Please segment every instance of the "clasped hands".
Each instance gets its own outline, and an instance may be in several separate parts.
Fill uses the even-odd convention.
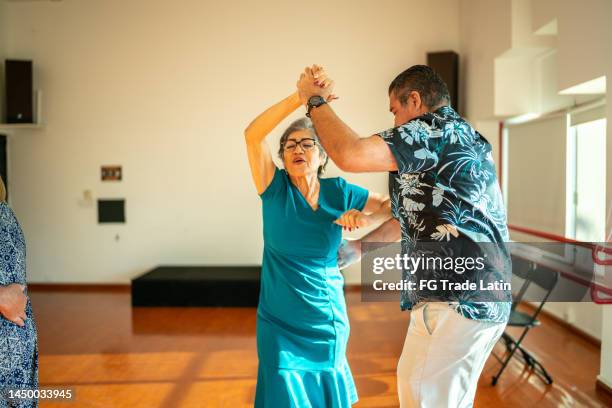
[[[306,67],[304,71],[300,76],[297,85],[298,94],[302,105],[306,105],[310,97],[318,95],[326,99],[327,103],[339,98],[333,93],[335,83],[327,74],[321,66],[315,64],[310,67]]]

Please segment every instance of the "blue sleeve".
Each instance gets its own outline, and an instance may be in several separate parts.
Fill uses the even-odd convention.
[[[275,196],[278,192],[282,190],[285,179],[285,171],[275,167],[274,175],[272,180],[265,190],[260,194],[261,199],[264,200],[269,199]]]
[[[436,152],[431,150],[429,145],[432,134],[431,126],[423,120],[415,119],[403,125],[377,133],[387,144],[396,160],[399,172],[403,173],[427,171],[435,167],[438,163],[438,156]]]
[[[347,183],[345,179],[338,177],[338,182],[342,192],[344,193],[344,204],[345,206],[344,211],[347,211],[351,209],[356,209],[362,211],[366,204],[369,196],[369,191],[359,186],[353,184]]]

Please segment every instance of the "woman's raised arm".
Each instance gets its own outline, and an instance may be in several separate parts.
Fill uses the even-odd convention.
[[[270,184],[274,176],[275,168],[270,149],[265,139],[268,134],[284,119],[301,106],[300,100],[297,91],[266,110],[253,120],[245,130],[245,138],[249,162],[253,180],[258,194],[262,194]]]

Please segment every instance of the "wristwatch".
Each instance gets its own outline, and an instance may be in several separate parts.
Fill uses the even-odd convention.
[[[327,101],[322,97],[318,95],[314,95],[316,96],[311,96],[308,100],[307,105],[307,109],[306,116],[310,118],[310,113],[312,109],[312,108],[321,106],[322,105],[327,103]]]

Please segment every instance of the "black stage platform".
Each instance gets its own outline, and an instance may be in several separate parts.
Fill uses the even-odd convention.
[[[219,306],[242,307],[256,307],[258,303],[260,284],[260,266],[161,266],[132,280],[132,306]]]

